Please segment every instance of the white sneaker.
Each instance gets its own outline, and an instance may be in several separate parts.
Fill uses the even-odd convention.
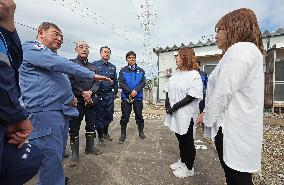
[[[172,170],[176,170],[182,167],[184,166],[182,165],[186,165],[180,161],[182,160],[180,159],[175,163],[171,164],[170,167]]]
[[[185,166],[183,167],[178,169],[174,171],[173,172],[173,173],[176,177],[183,178],[187,177],[195,175],[194,174],[194,168],[191,169],[193,170],[187,170],[189,169]]]

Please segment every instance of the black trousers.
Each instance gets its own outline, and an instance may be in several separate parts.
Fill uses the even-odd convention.
[[[252,178],[252,174],[250,173],[244,172],[240,172],[233,169],[232,169],[226,165],[223,159],[223,140],[222,127],[220,127],[216,136],[215,137],[215,144],[219,159],[222,166],[224,170],[226,179],[227,185],[253,185]]]
[[[193,168],[194,160],[195,162],[196,151],[194,143],[193,132],[193,128],[194,124],[193,119],[191,119],[189,128],[186,134],[182,135],[180,135],[176,133],[175,134],[178,140],[179,144],[180,154],[181,162],[185,163],[186,167],[187,165],[188,170],[190,170]]]
[[[141,100],[136,100],[131,104],[124,100],[121,103],[121,108],[122,114],[121,118],[120,123],[121,126],[125,126],[126,127],[128,122],[129,122],[130,115],[132,110],[132,105],[135,115],[136,124],[139,126],[144,127],[144,121],[142,113],[143,107],[143,101]]]
[[[94,107],[86,107],[83,102],[79,102],[77,106],[77,108],[79,112],[79,116],[77,117],[71,117],[70,124],[69,128],[70,126],[69,133],[70,137],[74,136],[79,136],[79,132],[81,123],[85,115],[86,126],[85,127],[86,132],[90,132],[95,133],[95,116]]]

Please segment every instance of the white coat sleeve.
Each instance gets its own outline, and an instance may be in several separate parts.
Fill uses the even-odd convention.
[[[193,77],[192,81],[190,81],[188,85],[189,89],[187,93],[189,95],[195,98],[202,99],[203,97],[203,86],[201,78],[202,77],[198,74],[200,73],[195,73],[197,74]]]

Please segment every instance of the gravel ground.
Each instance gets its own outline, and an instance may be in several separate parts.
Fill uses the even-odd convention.
[[[284,118],[283,114],[266,113],[264,115],[264,138],[262,156],[262,169],[260,172],[253,174],[254,185],[284,185]],[[95,179],[99,178],[102,184],[112,184],[117,181],[115,184],[125,184],[126,180],[130,184],[148,184],[155,181],[156,184],[191,184],[194,181],[177,181],[175,178],[173,181],[163,180],[167,177],[160,178],[161,175],[156,175],[155,180],[149,181],[144,177],[135,177],[137,174],[133,176],[135,170],[134,166],[122,165],[124,170],[129,169],[129,174],[122,178],[120,176],[116,177],[116,173],[111,181],[106,181],[107,177],[101,174],[100,176],[93,178]],[[164,108],[161,106],[155,106],[150,104],[144,103],[144,108],[143,112],[145,120],[156,120],[159,122],[163,120],[164,116]],[[119,101],[116,100],[115,112],[115,116],[118,122],[121,114],[119,105]],[[112,145],[116,148],[110,148],[101,156],[91,160],[97,160],[98,164],[102,161],[102,157],[111,151],[120,146],[118,145]],[[212,152],[216,157],[216,153],[214,145],[210,140],[205,139],[203,144],[211,145]],[[82,159],[83,166],[85,167],[77,171],[76,174],[82,170],[83,170],[82,175],[84,178],[84,174],[89,175],[87,166],[84,166],[90,163],[84,163]],[[197,181],[199,178],[203,179],[202,174],[208,173],[204,167],[203,172],[200,172],[199,177],[195,180],[194,184],[202,184],[205,182]],[[199,162],[207,159],[200,160],[205,156],[208,155],[208,152],[198,154]],[[157,142],[148,140],[148,145],[144,147],[150,149],[151,143]],[[134,147],[133,149],[129,148],[129,142],[125,147],[134,151],[140,151]],[[223,177],[222,169],[220,172],[220,177],[217,178],[219,182]],[[166,132],[164,127],[160,127],[164,129],[157,129],[161,132]],[[220,166],[216,158],[216,164],[212,165],[216,167]],[[67,174],[76,173],[67,169]],[[135,124],[133,124],[131,129],[136,130]],[[201,133],[203,132],[200,127],[197,132]],[[146,173],[150,173],[154,176],[155,172],[144,172]],[[158,160],[158,163],[164,164],[165,163]],[[90,184],[82,180],[83,184]],[[168,151],[168,147],[164,149],[171,153],[172,151]],[[92,171],[94,167],[90,166],[90,170]],[[34,181],[30,181],[32,182],[27,184],[34,184]],[[119,132],[117,132],[117,139],[119,136]],[[118,155],[121,151],[117,149]],[[170,177],[170,173],[165,175]],[[74,182],[70,184],[80,184]],[[113,170],[108,171],[112,174]],[[111,159],[112,163],[116,161]],[[146,181],[142,183],[141,179]],[[132,113],[132,118],[135,116]],[[156,125],[158,123],[149,125]],[[155,151],[153,154],[155,157],[157,153],[154,155]],[[172,155],[171,158],[175,159]],[[120,128],[114,128],[117,130]],[[151,133],[147,132],[145,133],[149,134]],[[132,137],[136,138],[136,135]],[[161,183],[157,182],[161,180]],[[202,170],[202,165],[200,167]],[[129,151],[127,150],[123,152]]]
[[[264,139],[262,157],[262,171],[259,173],[254,175],[255,184],[264,185],[283,185],[284,183],[284,127],[265,125],[264,130]]]
[[[273,113],[269,112],[264,112],[264,138],[262,154],[262,170],[259,172],[253,175],[255,185],[284,185],[284,114]],[[145,104],[145,109],[154,110],[160,110],[161,114],[149,114],[146,110],[145,116],[149,119],[156,119],[161,120],[163,119],[164,109],[162,106],[156,106],[149,104]],[[206,140],[211,144],[214,145],[210,140]],[[203,130],[198,130],[201,132]]]
[[[265,112],[264,115],[265,118],[275,118],[284,119],[284,114],[275,113],[269,112]]]

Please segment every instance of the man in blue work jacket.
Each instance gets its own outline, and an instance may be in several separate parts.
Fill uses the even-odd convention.
[[[26,183],[30,179],[37,173],[42,163],[42,155],[38,149],[34,146],[25,142],[32,130],[32,125],[30,120],[28,120],[28,113],[22,108],[18,99],[20,98],[20,92],[18,74],[18,69],[22,61],[22,49],[20,40],[15,29],[14,20],[14,14],[16,6],[13,0],[4,0],[0,2],[0,185],[17,185]]]
[[[110,79],[96,74],[86,68],[74,63],[63,57],[60,57],[56,52],[61,46],[63,39],[61,30],[54,23],[44,22],[38,27],[37,41],[28,41],[23,44],[23,62],[20,68],[20,84],[22,92],[22,99],[27,111],[29,112],[29,116],[32,121],[34,130],[28,140],[37,146],[44,154],[43,164],[39,171],[39,184],[48,185],[65,185],[65,178],[62,164],[62,160],[67,140],[70,116],[78,116],[78,112],[76,108],[76,102],[73,95],[70,82],[67,75],[76,76],[88,79],[107,80],[111,81]]]
[[[79,117],[71,117],[69,134],[70,136],[70,142],[72,153],[72,157],[70,165],[75,167],[79,161],[79,132],[81,123],[85,115],[85,119],[86,125],[85,127],[86,133],[85,132],[86,142],[85,154],[93,154],[98,155],[103,152],[95,146],[94,138],[96,137],[95,130],[95,120],[94,103],[93,99],[95,96],[95,94],[99,87],[97,83],[93,79],[88,80],[87,79],[74,76],[69,77],[71,84],[73,93],[78,100],[77,107],[79,113]],[[88,61],[89,49],[89,45],[84,41],[77,41],[76,44],[75,50],[77,53],[77,58],[69,60],[90,70],[95,72],[95,67]]]
[[[199,73],[200,74],[203,86],[203,99],[200,101],[199,105],[200,113],[202,113],[205,107],[205,100],[207,85],[208,80],[208,76],[206,72],[201,70],[201,65],[200,61],[198,61],[196,62],[198,66],[197,65],[197,70]]]
[[[112,139],[108,132],[109,124],[113,121],[114,107],[114,100],[117,94],[118,90],[118,83],[117,78],[116,69],[115,65],[114,65],[109,62],[111,51],[110,47],[105,46],[100,48],[100,52],[101,60],[93,62],[97,71],[97,74],[105,76],[109,78],[114,82],[112,83],[107,83],[103,81],[102,80],[99,84],[99,88],[96,94],[97,96],[95,105],[96,119],[96,128],[98,132],[99,141],[98,145],[103,147],[104,145],[105,147],[104,140],[105,139],[112,141]]]
[[[130,116],[132,109],[132,105],[135,115],[135,119],[138,126],[139,136],[141,139],[145,139],[146,137],[144,133],[144,121],[142,113],[143,105],[143,89],[145,85],[145,71],[141,68],[137,66],[136,61],[136,53],[130,50],[126,55],[126,60],[128,63],[128,65],[121,69],[119,73],[119,85],[122,90],[121,95],[121,109],[122,113],[120,122],[121,128],[121,135],[119,139],[119,143],[121,144],[125,141],[126,137],[126,128],[129,121]]]

